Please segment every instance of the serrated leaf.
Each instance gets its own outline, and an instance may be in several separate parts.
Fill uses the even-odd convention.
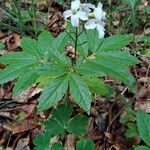
[[[62,144],[58,143],[53,143],[50,150],[64,150],[64,146],[63,148]]]
[[[1,41],[0,44],[0,49],[3,49],[5,46]]]
[[[129,123],[127,124],[128,128],[125,133],[125,136],[129,138],[131,138],[137,135],[138,135],[138,129],[136,124],[132,123]]]
[[[23,50],[24,51],[28,53],[37,57],[41,56],[40,55],[40,53],[38,51],[38,44],[37,46],[38,42],[35,40],[27,37],[23,37],[21,41],[21,47]]]
[[[149,146],[150,146],[150,115],[149,115],[142,110],[138,110],[136,114],[136,117],[138,129],[140,136],[145,143]]]
[[[98,50],[102,43],[103,39],[99,39],[98,36],[98,34],[97,30],[88,30],[87,33],[87,40],[88,46],[91,52],[94,52]]]
[[[71,95],[76,103],[82,108],[86,111],[89,111],[90,110],[92,98],[91,97],[91,93],[88,86],[87,85],[84,81],[79,78],[80,77],[74,74],[70,74],[70,83],[69,83]]]
[[[101,77],[105,75],[105,73],[101,70],[100,70],[98,65],[94,64],[89,61],[87,61],[76,65],[75,68],[78,73],[81,74],[85,76],[92,77]]]
[[[52,136],[53,137],[64,132],[64,130],[63,126],[59,121],[54,118],[50,118],[44,123],[46,131],[50,132]]]
[[[57,78],[52,81],[51,81],[49,85],[45,87],[39,99],[38,110],[40,112],[44,110],[48,109],[61,100],[61,99],[67,90],[68,86],[68,82],[69,82],[68,76],[62,76],[64,77]]]
[[[91,89],[92,93],[95,93],[99,95],[104,95],[108,93],[108,88],[102,80],[97,78],[93,78],[85,77],[83,76],[82,78],[87,84],[90,88],[90,91]]]
[[[30,71],[30,72],[24,74],[20,77],[19,78],[15,84],[14,88],[13,89],[13,94],[16,95],[20,93],[25,90],[31,86],[32,86],[32,84],[36,82],[36,80],[38,77],[37,73],[36,75],[34,71]]]
[[[18,66],[20,62],[21,63],[23,64],[23,62],[26,66],[26,64],[30,64],[34,63],[33,64],[38,62],[38,59],[34,56],[28,53],[22,52],[10,52],[0,57],[0,63],[5,64],[10,64],[14,63],[12,64],[16,63],[14,64],[18,63]]]
[[[35,150],[48,150],[49,149],[49,145],[51,137],[51,133],[49,132],[45,132],[47,133],[43,133],[38,135],[34,138],[33,142],[36,147],[35,146]]]
[[[135,148],[133,149],[135,150],[150,150],[150,148],[146,146],[139,146]]]
[[[38,83],[38,87],[43,88],[48,85],[51,81],[55,79],[55,77],[50,77],[52,76],[48,77],[50,76],[46,77],[48,76],[39,76],[41,77],[37,78],[36,83]]]
[[[57,51],[58,50],[52,51],[54,50],[50,50],[49,53],[50,56],[53,61],[61,64],[62,65],[67,66],[71,65],[71,60]]]
[[[125,46],[127,45],[135,39],[131,36],[127,35],[112,35],[114,36],[109,36],[111,37],[104,38],[103,42],[98,50],[99,51],[110,51],[120,49]]]
[[[0,72],[0,84],[3,84],[7,82],[15,79],[23,74],[28,71],[28,69],[30,66],[23,64],[12,64],[14,65],[10,65],[6,67],[6,68],[1,71]]]
[[[68,35],[66,32],[61,32],[63,33],[59,34],[57,38],[55,38],[55,41],[54,39],[52,46],[54,51],[55,50],[56,50],[62,53],[63,51],[64,53],[65,48],[68,43],[69,36]]]
[[[139,61],[137,59],[129,55],[128,52],[123,52],[121,55],[121,52],[117,51],[118,52],[114,52],[114,54],[110,52],[110,54],[109,54],[106,52],[102,52],[102,55],[96,55],[97,58],[94,60],[92,60],[92,64],[93,63],[99,66],[99,69],[107,75],[108,75],[117,79],[121,81],[127,85],[134,93],[135,91],[135,89],[133,85],[135,84],[135,80],[133,76],[129,73],[128,69],[128,65],[139,63]],[[109,56],[112,55],[112,59],[108,57],[107,58],[107,53]],[[116,53],[116,57],[114,56]],[[131,59],[133,58],[133,62]],[[120,59],[119,57],[120,55]],[[121,56],[122,55],[124,56]]]
[[[81,136],[85,134],[87,130],[88,120],[88,118],[86,116],[82,115],[76,115],[74,118],[70,119],[67,126],[67,130],[71,133],[72,133],[78,136]]]
[[[41,54],[45,54],[49,52],[48,51],[52,50],[52,44],[54,40],[54,39],[50,32],[46,31],[44,31],[39,35],[38,40],[38,44],[37,42],[38,49]]]
[[[89,45],[88,45],[86,32],[80,31],[83,32],[79,37],[78,40],[78,50],[81,56],[86,57],[87,57],[89,49]]]
[[[84,139],[77,141],[76,146],[76,150],[94,150],[94,142],[91,140],[82,140]]]
[[[131,55],[130,54],[128,51],[114,51],[116,52],[112,51],[106,52],[101,52],[99,51],[96,55],[97,58],[98,56],[98,59],[106,60],[110,60],[108,61],[113,62],[117,64],[117,62],[120,66],[124,67],[127,67],[131,65],[140,63],[140,61],[135,57],[134,57]]]
[[[66,127],[66,125],[68,121],[69,120],[71,115],[73,111],[72,107],[70,106],[72,105],[67,104],[65,105],[60,105],[55,109],[53,111],[53,115],[64,127],[65,129]]]
[[[40,76],[45,76],[45,77],[49,76],[56,77],[63,76],[61,75],[67,74],[68,70],[69,70],[68,67],[63,66],[60,64],[53,63],[49,62],[46,63],[42,64],[40,64],[36,69],[37,71]]]

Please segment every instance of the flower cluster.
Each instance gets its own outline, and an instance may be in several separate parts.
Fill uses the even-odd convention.
[[[93,4],[87,3],[81,3],[80,0],[75,0],[71,2],[71,10],[66,10],[63,14],[65,18],[65,19],[70,18],[71,18],[71,23],[74,27],[78,27],[80,23],[80,20],[84,21],[84,26],[87,30],[92,29],[97,29],[99,34],[99,38],[103,38],[105,33],[104,31],[105,31],[104,27],[105,25],[105,21],[104,23],[106,13],[102,10],[102,4],[99,2],[97,7],[96,8]]]

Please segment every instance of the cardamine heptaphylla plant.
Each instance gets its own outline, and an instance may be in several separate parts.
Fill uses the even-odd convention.
[[[138,59],[134,57],[126,50],[122,48],[127,45],[135,39],[131,36],[127,35],[114,35],[109,37],[103,38],[105,29],[104,29],[106,14],[102,9],[102,5],[100,2],[97,7],[89,3],[82,3],[78,0],[76,0],[71,2],[71,10],[64,11],[64,18],[71,18],[71,26],[68,19],[68,25],[65,31],[55,38],[48,31],[44,31],[39,35],[37,40],[26,37],[22,37],[21,45],[22,51],[16,52],[10,52],[0,57],[0,63],[9,65],[6,68],[0,71],[0,83],[3,84],[9,81],[16,79],[16,83],[13,89],[13,94],[16,95],[30,87],[35,83],[39,86],[42,86],[43,90],[40,96],[37,111],[40,112],[48,109],[56,105],[62,100],[67,98],[68,93],[77,104],[87,112],[90,112],[90,110],[92,99],[92,94],[105,95],[108,91],[108,87],[101,78],[105,76],[110,76],[124,83],[130,89],[134,92],[135,86],[135,80],[131,73],[128,70],[129,66],[139,63]],[[67,45],[73,46],[72,52],[75,57],[69,57],[66,54]]]

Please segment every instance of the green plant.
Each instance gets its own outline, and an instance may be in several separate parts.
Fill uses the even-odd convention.
[[[130,55],[128,51],[122,51],[116,50],[121,48],[126,45],[134,39],[130,36],[126,35],[117,35],[102,39],[102,40],[97,39],[97,33],[96,30],[85,32],[81,33],[85,36],[86,43],[82,45],[77,45],[78,53],[80,53],[80,57],[73,60],[70,58],[64,55],[64,47],[68,44],[69,36],[67,33],[63,33],[55,39],[50,33],[46,32],[41,33],[37,41],[29,38],[24,37],[21,42],[22,52],[12,52],[7,54],[0,57],[0,62],[4,64],[9,64],[5,69],[0,72],[0,83],[2,84],[14,79],[18,78],[15,86],[13,90],[14,95],[15,95],[25,90],[33,84],[41,81],[46,80],[46,84],[42,93],[39,99],[39,103],[37,108],[39,112],[46,110],[58,103],[62,98],[68,90],[68,88],[74,100],[81,107],[86,111],[89,112],[91,104],[92,98],[91,91],[94,92],[96,82],[89,82],[93,80],[98,81],[98,78],[107,75],[111,76],[121,81],[126,84],[129,88],[133,90],[135,81],[132,75],[128,71],[128,66],[133,64],[140,63],[137,59]],[[101,85],[100,89],[104,89],[103,94],[104,94],[106,87],[102,80],[96,84]],[[82,36],[78,36],[78,41],[82,40]],[[59,43],[57,42],[62,41]]]
[[[85,150],[89,149],[90,150],[94,150],[94,144],[92,140],[82,140],[84,139],[77,141],[76,146],[76,150]]]
[[[66,133],[71,133],[77,135],[75,136],[82,137],[86,132],[86,128],[88,124],[88,119],[86,116],[82,115],[76,115],[73,117],[71,117],[73,113],[73,111],[72,107],[68,104],[62,104],[58,106],[56,107],[58,108],[53,109],[51,117],[45,121],[44,125],[45,131],[45,133],[41,134],[38,135],[34,140],[34,144],[36,145],[37,149],[41,149],[43,147],[43,148],[48,149],[48,147],[51,147],[51,149],[55,149],[59,147],[61,148],[62,147],[59,143],[59,146],[58,143],[54,145],[51,142],[51,138],[57,135],[62,135],[63,138]],[[81,146],[85,147],[90,146],[92,147],[93,146],[93,142],[92,144],[91,141],[82,141],[76,144],[79,150]],[[39,142],[39,141],[43,141],[44,142]],[[47,143],[45,144],[43,143]],[[44,145],[44,147],[42,146]]]
[[[135,112],[135,117],[136,123],[133,122],[133,123],[130,122],[127,124],[128,128],[125,133],[126,137],[131,138],[135,136],[139,136],[144,142],[147,145],[139,146],[141,145],[137,146],[133,146],[136,147],[133,149],[138,150],[149,150],[150,148],[150,127],[149,129],[150,123],[150,115],[149,115],[142,110],[137,110],[136,114]]]
[[[41,28],[37,26],[37,22],[38,22],[36,18],[38,13],[37,9],[35,8],[35,4],[34,0],[32,0],[30,7],[26,10],[22,8],[21,7],[21,1],[13,0],[6,5],[6,4],[0,7],[0,9],[2,12],[4,16],[4,18],[1,22],[0,24],[0,28],[3,30],[5,29],[17,32],[23,35],[27,34],[25,33],[32,35],[30,36],[36,37],[39,32],[40,32]]]
[[[128,12],[130,12],[129,16],[124,20],[123,19],[123,24],[124,28],[128,27],[128,29],[133,29],[134,31],[137,26],[138,28],[140,18],[138,14],[138,8],[141,2],[140,0],[123,0],[123,2],[125,2],[128,6]]]
[[[53,136],[60,134],[62,134],[66,131],[70,133],[72,133],[78,136],[81,136],[85,134],[86,133],[86,129],[88,122],[88,118],[86,116],[82,115],[77,115],[73,117],[71,117],[73,111],[71,106],[67,104],[68,105],[59,105],[56,110],[55,108],[52,113],[52,117],[49,118],[44,124],[46,131],[50,132]],[[64,115],[65,113],[65,117]]]
[[[0,49],[3,49],[5,46],[1,41],[0,44]]]

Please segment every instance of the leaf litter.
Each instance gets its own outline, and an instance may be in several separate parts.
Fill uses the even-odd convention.
[[[1,137],[0,142],[1,145],[7,145],[7,149],[31,149],[32,145],[30,141],[36,136],[38,132],[42,132],[42,128],[39,127],[48,115],[48,112],[36,116],[36,110],[37,100],[42,89],[32,87],[27,90],[23,93],[14,97],[12,95],[12,89],[14,82],[10,83],[10,82],[0,87],[0,126],[1,126],[0,133]],[[133,144],[139,143],[139,139],[133,139],[133,141],[129,141],[124,135],[125,127],[119,121],[119,117],[123,112],[123,106],[120,102],[120,98],[113,96],[117,94],[114,89],[112,92],[112,97],[105,98],[103,97],[95,97],[95,100],[92,105],[91,111],[91,115],[89,121],[88,133],[86,137],[93,139],[96,144],[95,150],[113,149],[120,150],[129,150]],[[150,64],[150,59],[145,56],[139,56],[142,62],[140,65],[130,69],[136,77],[138,86],[138,91],[136,94],[136,102],[132,107],[135,109],[142,108],[145,112],[150,113],[150,70],[149,72]],[[62,31],[64,30],[64,21],[62,15],[63,7],[54,2],[50,3],[45,3],[39,4],[39,9],[46,10],[50,5],[51,9],[50,14],[49,14],[45,23],[47,30],[52,32],[54,35],[58,35]],[[5,48],[1,55],[10,51],[20,51],[20,45],[21,35],[14,32],[11,33],[7,32],[1,32],[0,40],[5,44]],[[114,79],[110,78],[105,78],[105,82],[109,83],[115,89],[123,93],[126,101],[130,101],[131,93],[125,90],[126,88],[123,86],[118,84]],[[75,146],[76,137],[72,135],[67,135],[65,142],[65,149],[74,150]],[[118,15],[117,21],[114,21],[114,27],[111,32],[117,32],[115,28],[119,23],[120,17],[123,17]],[[82,111],[73,103],[74,108],[77,113],[82,113]],[[149,34],[149,27],[142,34]],[[147,4],[147,1],[143,1],[143,3]],[[139,47],[142,43],[137,43]],[[31,133],[34,137],[29,137]],[[0,68],[3,69],[4,65]],[[55,141],[58,142],[59,140]],[[138,33],[141,34],[141,32]]]

